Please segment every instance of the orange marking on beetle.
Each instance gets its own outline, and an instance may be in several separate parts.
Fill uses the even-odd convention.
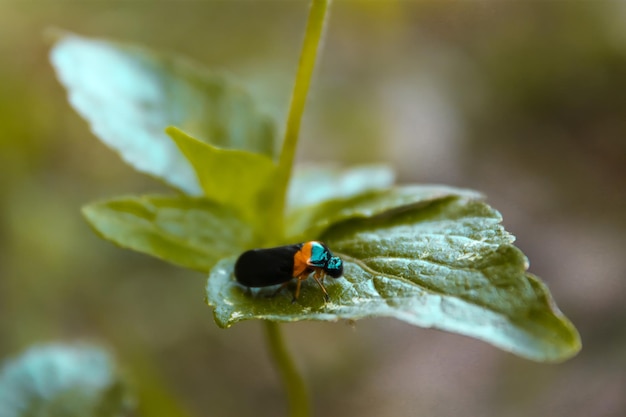
[[[311,242],[306,242],[299,251],[294,254],[293,271],[293,277],[297,277],[300,279],[305,279],[311,271],[305,274],[306,270],[310,268],[308,264],[309,260],[311,256],[312,248]]]

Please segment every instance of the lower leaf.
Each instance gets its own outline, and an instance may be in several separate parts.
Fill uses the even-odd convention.
[[[426,205],[386,213],[367,219],[355,219],[332,226],[322,237],[333,252],[344,259],[344,278],[335,280],[325,279],[332,302],[325,303],[315,283],[305,283],[298,303],[291,303],[291,297],[280,294],[273,298],[266,298],[274,289],[247,289],[235,283],[232,274],[232,260],[221,261],[212,271],[207,286],[207,302],[215,307],[214,314],[218,326],[227,327],[238,321],[257,318],[278,321],[358,319],[369,317],[394,317],[418,326],[435,328],[474,337],[521,356],[538,361],[561,361],[573,356],[580,348],[580,340],[575,328],[558,309],[544,284],[526,272],[527,261],[524,255],[512,245],[513,237],[502,228],[500,214],[482,202],[462,197],[449,197]]]

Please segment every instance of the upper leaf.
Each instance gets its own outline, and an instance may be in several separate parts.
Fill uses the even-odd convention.
[[[255,239],[251,227],[237,216],[233,210],[206,199],[171,196],[143,196],[122,198],[103,202],[93,203],[84,207],[83,212],[88,222],[100,236],[122,247],[148,254],[175,264],[204,272],[208,272],[219,259],[239,253],[254,246]]]
[[[30,417],[35,416],[58,417],[117,417],[130,414],[132,405],[121,381],[117,375],[113,361],[107,352],[100,348],[91,346],[48,345],[32,348],[16,359],[4,366],[0,375],[0,408],[2,417]]]
[[[121,155],[123,159],[138,170],[155,176],[191,195],[201,195],[201,188],[189,163],[163,131],[167,126],[174,125],[211,144],[226,148],[243,149],[273,156],[275,135],[273,121],[257,112],[249,96],[224,76],[208,72],[181,58],[156,54],[140,47],[64,34],[53,46],[50,57],[60,81],[67,89],[70,103],[89,123],[94,134]]]
[[[175,127],[169,127],[165,130],[192,165],[203,189],[205,197],[236,209],[250,219],[257,219],[260,211],[264,209],[267,199],[274,197],[262,191],[267,190],[276,171],[276,166],[270,158],[264,155],[235,149],[227,149],[219,148],[200,141],[188,135]]]
[[[321,237],[336,255],[341,256],[345,262],[344,278],[335,280],[325,279],[332,302],[326,304],[314,282],[305,284],[298,303],[292,304],[290,297],[280,294],[272,299],[265,298],[266,290],[249,291],[236,284],[232,276],[233,259],[219,262],[210,275],[207,286],[208,302],[215,307],[214,314],[218,325],[226,327],[236,322],[254,318],[282,321],[355,319],[378,316],[393,317],[423,327],[432,327],[475,337],[527,358],[540,361],[561,361],[573,355],[580,349],[580,339],[575,329],[556,307],[546,287],[534,277],[526,273],[527,260],[519,250],[511,245],[514,238],[502,228],[500,215],[484,203],[463,197],[444,197],[386,212],[369,218],[353,219],[331,226]]]

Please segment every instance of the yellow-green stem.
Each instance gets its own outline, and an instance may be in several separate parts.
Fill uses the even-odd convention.
[[[285,211],[286,193],[292,170],[300,129],[301,121],[318,53],[320,42],[327,16],[330,0],[312,0],[310,7],[304,39],[294,86],[285,130],[285,134],[279,161],[278,177],[276,181],[276,187],[281,191],[273,209],[275,219],[281,219],[281,224],[273,225],[275,234],[283,235],[283,228],[282,221]]]
[[[292,170],[299,134],[302,117],[318,53],[320,41],[324,28],[330,0],[312,0],[309,12],[306,29],[288,115],[284,139],[279,161],[278,174],[275,185],[279,191],[277,200],[272,208],[270,218],[279,220],[274,224],[270,224],[269,228],[275,236],[284,237],[284,219],[287,189]],[[278,324],[270,321],[265,321],[265,330],[268,347],[283,381],[288,399],[291,417],[306,417],[310,415],[310,405],[305,384],[286,348]]]
[[[288,398],[290,415],[292,417],[306,417],[310,415],[310,406],[306,387],[303,379],[296,369],[295,365],[286,348],[279,324],[275,322],[265,321],[265,331],[269,350],[283,381]]]

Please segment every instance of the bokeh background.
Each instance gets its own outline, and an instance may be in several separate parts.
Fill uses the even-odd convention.
[[[560,365],[535,364],[468,338],[381,319],[347,323],[301,323],[284,326],[287,341],[311,388],[316,415],[401,416],[626,416],[626,40],[626,2],[592,1],[476,2],[338,1],[333,4],[329,28],[303,125],[299,161],[341,163],[386,162],[396,167],[401,182],[442,183],[481,190],[503,215],[505,225],[531,260],[531,271],[545,280],[562,310],[580,329],[584,348],[578,356]],[[268,357],[259,322],[247,322],[222,331],[213,324],[211,310],[203,303],[205,277],[116,247],[95,237],[78,212],[83,203],[122,194],[164,191],[160,184],[133,171],[91,134],[85,122],[71,110],[48,62],[44,29],[58,27],[86,35],[124,40],[186,55],[207,66],[231,72],[283,126],[307,12],[306,1],[3,1],[0,9],[0,358],[14,355],[31,344],[52,341],[93,340],[111,347],[132,384],[164,415],[180,415],[181,409],[193,416],[275,416],[287,412],[282,389]]]

